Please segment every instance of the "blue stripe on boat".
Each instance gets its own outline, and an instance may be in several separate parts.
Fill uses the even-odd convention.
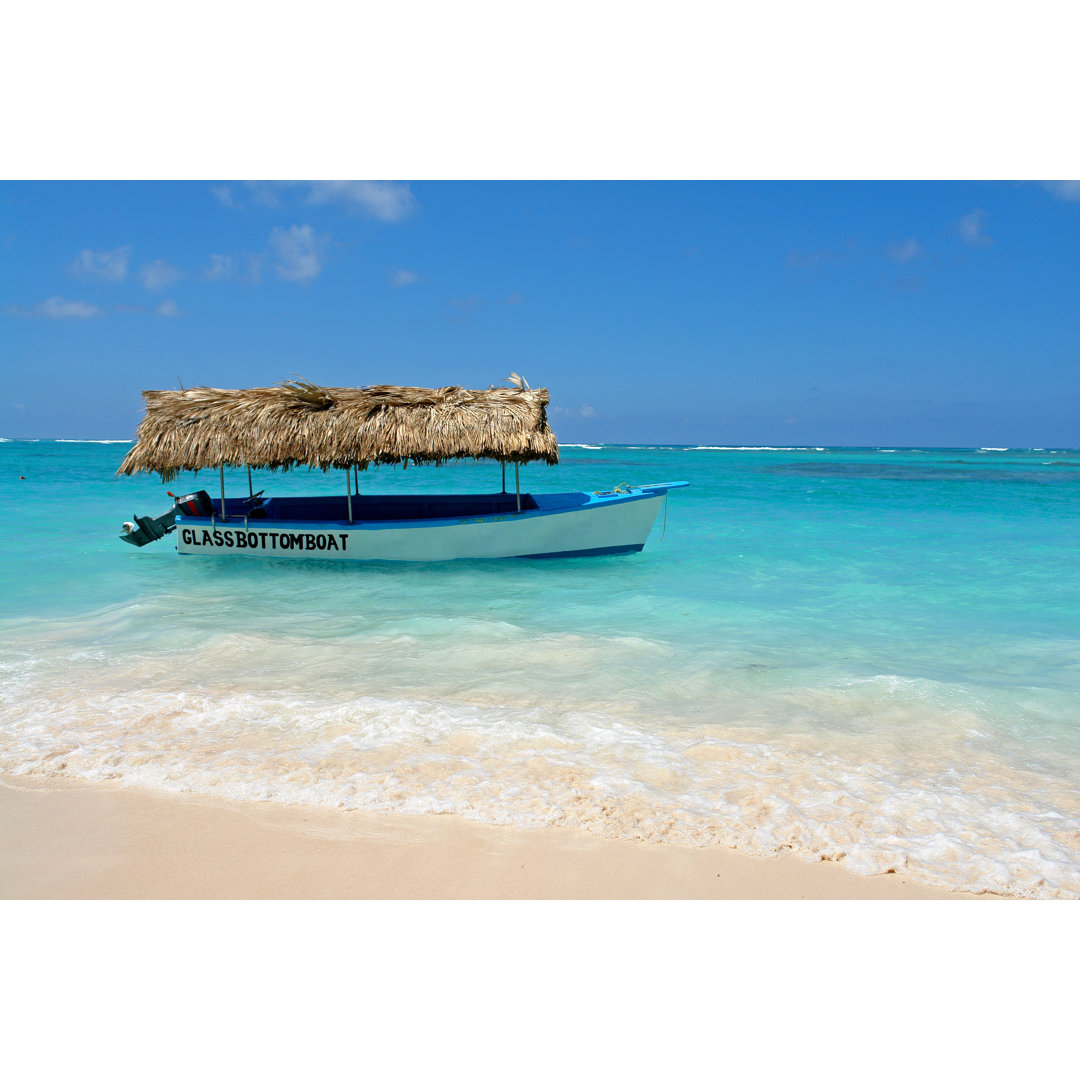
[[[549,552],[517,556],[521,558],[554,558],[609,555],[643,551],[644,544],[636,545],[622,545],[597,548]]]

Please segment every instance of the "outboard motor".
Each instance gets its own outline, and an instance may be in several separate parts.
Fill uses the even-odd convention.
[[[175,507],[182,515],[191,516],[212,517],[216,511],[208,494],[204,489],[191,494],[176,497]]]
[[[135,515],[134,521],[124,522],[120,539],[139,547],[159,539],[175,529],[176,506],[172,510],[155,518]]]
[[[176,497],[172,509],[156,518],[135,516],[133,521],[124,522],[120,539],[135,546],[141,547],[162,537],[175,530],[175,520],[178,513],[188,516],[212,516],[214,512],[213,505],[206,491],[200,491],[192,494]]]

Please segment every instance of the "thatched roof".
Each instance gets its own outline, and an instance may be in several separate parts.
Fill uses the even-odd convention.
[[[145,391],[146,415],[136,432],[137,441],[117,471],[123,476],[143,471],[159,473],[167,481],[180,472],[224,465],[282,469],[303,465],[326,469],[382,463],[439,463],[454,458],[493,459],[507,462],[558,461],[558,445],[545,417],[549,391],[516,387],[469,390],[454,386],[435,389],[388,386],[356,388],[324,388],[308,382],[291,382],[279,386],[248,389],[195,388],[176,391]]]

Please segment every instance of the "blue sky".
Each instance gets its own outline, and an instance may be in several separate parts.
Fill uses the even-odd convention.
[[[666,442],[729,445],[844,445],[1080,446],[1080,185],[1061,182],[293,182],[71,182],[0,183],[0,342],[6,391],[0,404],[0,437],[129,438],[141,415],[140,390],[184,385],[261,386],[297,375],[326,384],[490,385],[514,371],[552,391],[551,423],[563,442]]]

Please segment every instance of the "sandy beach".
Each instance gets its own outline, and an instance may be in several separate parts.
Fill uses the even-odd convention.
[[[0,782],[0,897],[8,899],[961,899],[980,898],[914,883],[900,873],[868,877],[851,873],[835,863],[751,857],[726,850],[603,839],[568,827],[531,830],[478,824],[447,815],[407,817],[167,795],[105,783],[40,781],[5,775]]]

